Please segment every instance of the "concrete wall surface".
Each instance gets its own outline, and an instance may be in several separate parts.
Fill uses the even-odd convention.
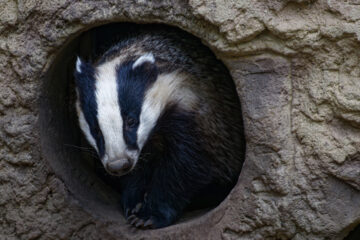
[[[360,3],[355,0],[342,1],[334,0],[166,0],[162,1],[130,0],[85,1],[59,0],[48,1],[26,0],[18,1],[0,0],[0,239],[227,239],[315,239],[344,239],[360,222]],[[65,54],[63,49],[87,30],[111,22],[162,23],[180,28],[198,37],[225,63],[235,82],[242,105],[247,145],[246,160],[237,185],[221,205],[202,215],[163,229],[147,231],[133,231],[124,222],[105,218],[93,212],[91,202],[87,208],[68,187],[66,178],[56,172],[56,163],[50,164],[48,159],[59,154],[52,148],[47,150],[47,144],[58,135],[47,132],[44,138],[42,118],[47,111],[57,112],[57,107],[48,110],[42,99],[49,85],[48,76],[61,52],[72,58],[70,46]],[[49,124],[57,119],[47,119]]]

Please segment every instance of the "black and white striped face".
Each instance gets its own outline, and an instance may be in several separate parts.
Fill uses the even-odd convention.
[[[123,62],[120,58],[116,58],[108,62],[106,62],[94,68],[89,64],[77,59],[75,75],[78,99],[76,104],[80,126],[89,143],[95,148],[106,170],[110,173],[116,175],[122,175],[127,173],[133,169],[137,162],[141,151],[166,104],[173,92],[170,88],[173,85],[175,91],[175,84],[171,84],[171,76],[165,76],[159,77],[155,63],[154,57],[150,52],[132,61]]]

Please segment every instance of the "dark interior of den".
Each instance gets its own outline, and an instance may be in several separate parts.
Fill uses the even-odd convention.
[[[162,25],[141,25],[130,23],[113,23],[89,29],[70,41],[60,50],[48,71],[44,75],[41,96],[39,101],[40,109],[40,121],[42,148],[44,156],[50,164],[56,175],[62,179],[69,191],[85,210],[92,214],[110,221],[125,222],[120,204],[120,197],[117,179],[106,172],[96,152],[87,142],[80,130],[75,107],[76,96],[74,78],[74,72],[77,55],[87,62],[95,62],[107,49],[120,40],[145,30],[162,29],[177,32],[192,41],[201,41],[195,37],[181,30]],[[180,221],[199,216],[218,205],[224,197],[213,201],[209,199],[190,204]],[[226,194],[230,192],[233,185],[228,189],[224,189]],[[224,74],[229,75],[222,63],[218,62],[225,69]],[[243,140],[243,146],[238,147],[245,149],[245,140]],[[217,58],[208,50],[214,59]]]

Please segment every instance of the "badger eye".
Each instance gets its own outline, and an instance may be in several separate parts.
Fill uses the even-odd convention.
[[[97,136],[101,137],[100,136],[102,135],[100,127],[98,127],[97,126],[96,131]]]
[[[126,121],[127,126],[131,128],[135,127],[136,123],[136,120],[134,118],[128,117]]]

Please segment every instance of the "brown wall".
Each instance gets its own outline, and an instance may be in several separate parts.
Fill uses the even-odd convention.
[[[112,1],[29,0],[25,1],[1,1],[0,6],[0,239],[194,239],[343,239],[360,221],[360,72],[359,61],[360,7],[355,1],[319,0],[308,1],[304,0],[264,0],[222,1],[218,0]],[[105,207],[101,213],[93,211],[94,205],[78,196],[85,189],[69,189],[69,181],[83,177],[61,168],[67,164],[50,161],[59,154],[51,139],[56,139],[58,133],[42,129],[47,124],[56,124],[57,119],[44,119],[49,111],[59,115],[58,108],[47,109],[46,90],[57,96],[53,86],[59,86],[58,104],[64,93],[61,77],[51,78],[55,74],[54,66],[63,60],[72,57],[71,46],[82,32],[101,24],[114,22],[163,23],[179,27],[202,39],[228,67],[234,79],[243,106],[247,146],[246,160],[237,185],[228,198],[217,208],[200,217],[163,229],[151,231],[132,231],[120,219],[103,217],[114,213]],[[65,154],[63,162],[69,161]]]

